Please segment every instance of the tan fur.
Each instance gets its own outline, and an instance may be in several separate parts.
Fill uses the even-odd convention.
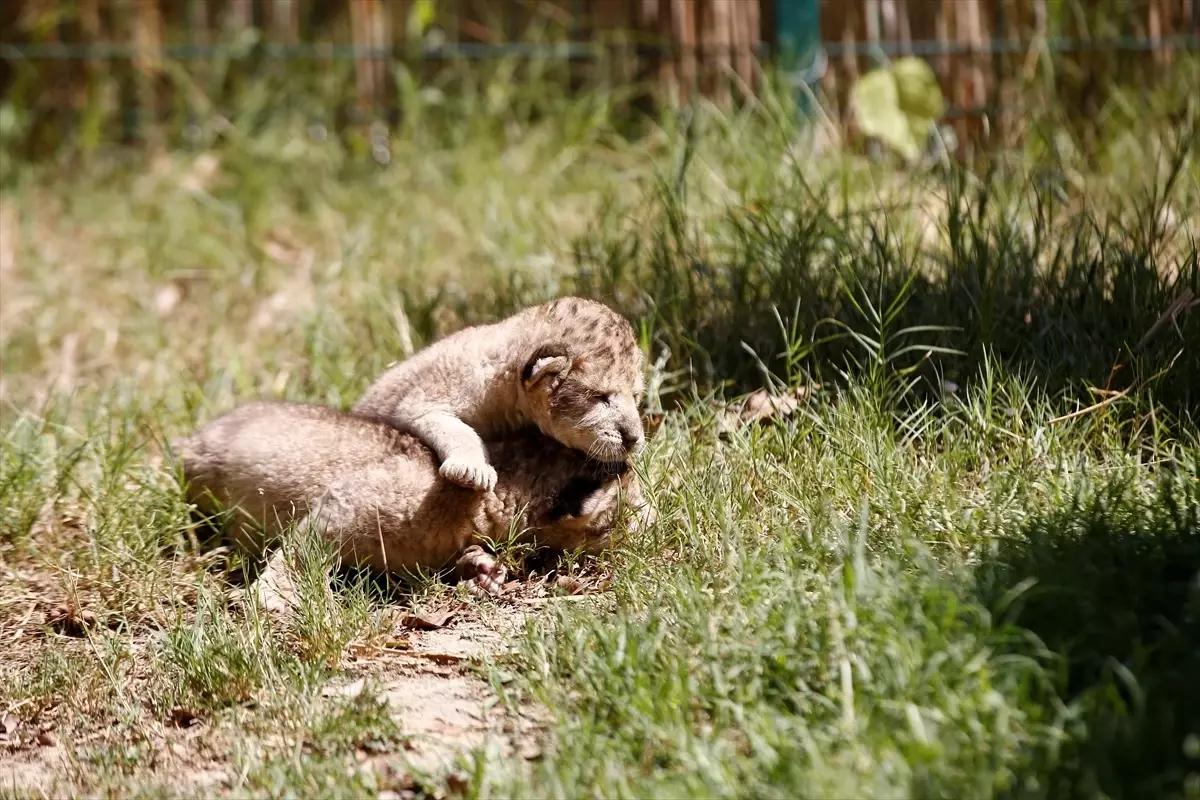
[[[291,521],[315,523],[337,547],[343,562],[394,572],[445,568],[483,541],[505,539],[514,521],[523,516],[525,528],[517,540],[557,550],[594,552],[608,546],[621,509],[627,504],[643,507],[636,475],[626,464],[600,464],[529,429],[485,448],[500,477],[493,493],[477,493],[440,478],[431,452],[414,438],[378,420],[362,418],[323,407],[283,403],[251,403],[226,414],[174,445],[182,463],[188,498],[204,515],[237,505],[241,516],[228,527],[234,543],[253,554],[261,554]]]
[[[567,296],[522,311],[500,322],[464,329],[425,348],[383,373],[366,391],[353,408],[354,413],[382,418],[398,429],[416,436],[437,454],[441,475],[463,486],[486,491],[495,486],[496,474],[483,449],[483,440],[500,438],[525,426],[535,426],[547,436],[602,461],[620,462],[639,450],[645,439],[638,408],[643,390],[643,357],[628,321],[602,303]]]

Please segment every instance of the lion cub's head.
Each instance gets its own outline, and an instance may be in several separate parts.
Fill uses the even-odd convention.
[[[644,389],[643,356],[628,322],[604,305],[575,298],[564,298],[548,305],[544,340],[528,354],[521,376],[521,388],[535,421],[543,433],[602,462],[621,461],[637,453],[646,439],[639,409]]]

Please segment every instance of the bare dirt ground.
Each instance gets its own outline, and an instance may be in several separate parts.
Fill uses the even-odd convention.
[[[407,759],[410,767],[433,775],[451,769],[457,756],[485,744],[497,745],[504,756],[520,753],[533,758],[537,752],[537,735],[545,721],[541,709],[526,706],[517,714],[509,714],[485,680],[472,667],[484,659],[502,656],[509,650],[508,642],[527,617],[519,608],[500,610],[489,619],[469,619],[438,630],[414,632],[409,637],[410,649],[369,670],[404,732],[410,737],[406,743]],[[327,691],[348,694],[363,690],[366,677],[328,686]]]
[[[551,597],[545,581],[528,583],[509,582],[504,596],[493,602],[449,603],[439,611],[416,614],[397,608],[392,629],[368,642],[351,642],[343,656],[339,670],[318,690],[321,698],[332,703],[353,698],[366,690],[383,700],[404,738],[399,749],[380,755],[356,751],[358,769],[375,771],[380,786],[396,787],[381,791],[380,797],[427,796],[427,789],[455,771],[458,758],[481,746],[500,757],[533,759],[541,755],[539,740],[548,716],[544,709],[524,701],[514,709],[494,693],[480,668],[486,661],[504,658],[527,619],[548,603],[586,599],[578,593],[594,588],[577,582],[565,584],[566,596]],[[0,722],[0,795],[47,797],[111,794],[97,779],[89,753],[97,746],[111,747],[121,735],[107,725],[89,731],[73,725],[67,731],[56,724],[53,710],[23,721],[19,704],[8,704]],[[184,716],[153,725],[137,745],[152,752],[135,770],[137,784],[180,796],[246,794],[245,779],[230,756],[247,736],[236,716],[216,722]],[[51,633],[45,635],[64,640],[63,645],[81,645],[88,639]]]

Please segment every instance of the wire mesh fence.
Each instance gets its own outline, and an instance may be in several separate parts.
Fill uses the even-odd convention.
[[[403,102],[401,80],[427,80],[445,65],[469,61],[513,59],[537,65],[531,74],[560,81],[569,90],[593,81],[648,87],[660,95],[686,99],[702,96],[724,105],[754,94],[763,86],[762,65],[769,60],[789,70],[795,82],[821,92],[831,108],[844,111],[850,86],[865,71],[896,56],[913,55],[929,60],[959,125],[1000,125],[1021,111],[1014,95],[1039,71],[1048,75],[1080,113],[1088,113],[1113,82],[1151,87],[1200,50],[1200,0],[644,0],[100,0],[7,0],[0,11],[0,90],[11,141],[18,133],[50,150],[72,131],[86,130],[92,138],[134,140],[196,114],[254,76],[267,72],[299,84],[318,79],[337,82],[350,121],[393,120]]]

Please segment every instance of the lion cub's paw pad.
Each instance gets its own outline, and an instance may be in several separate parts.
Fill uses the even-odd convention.
[[[470,546],[463,554],[458,561],[455,568],[460,578],[469,584],[472,592],[477,594],[498,595],[502,593],[504,582],[507,576],[507,569],[493,557],[478,546]]]

